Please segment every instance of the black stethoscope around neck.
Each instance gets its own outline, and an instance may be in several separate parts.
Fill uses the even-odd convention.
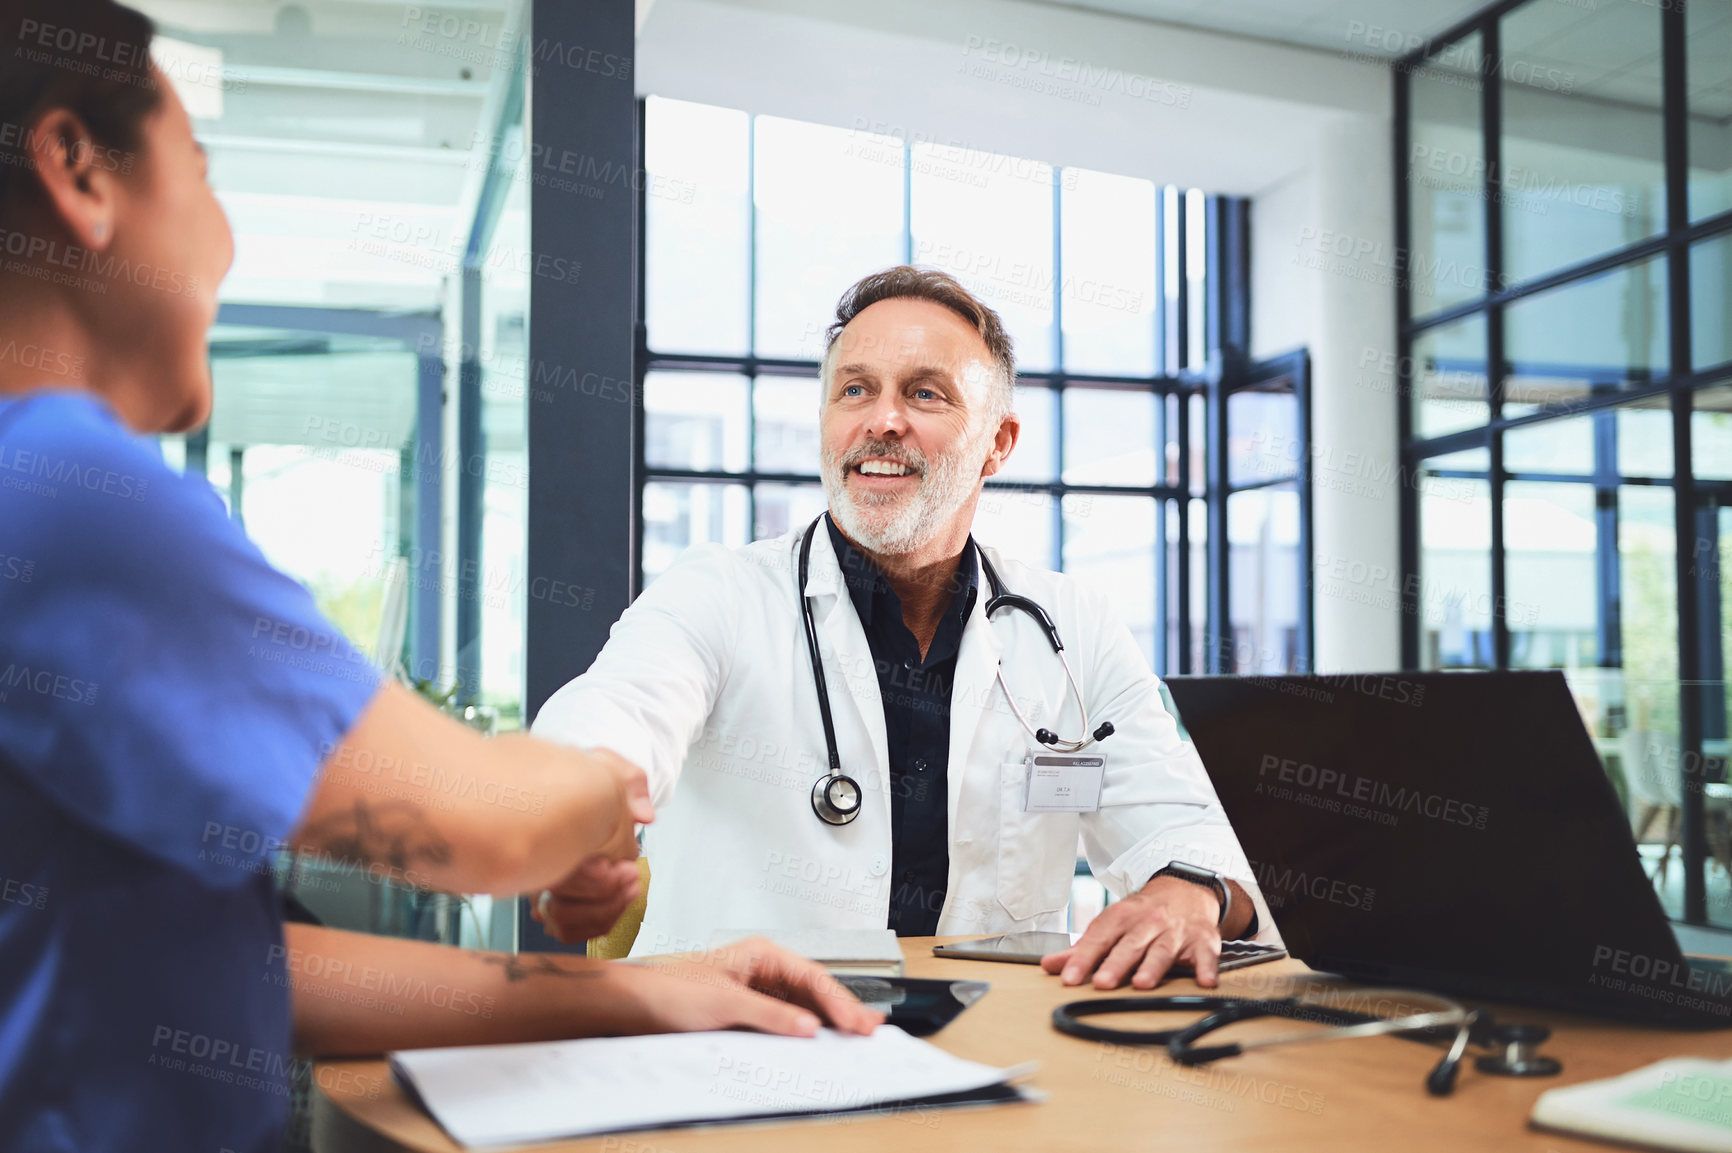
[[[828,755],[827,773],[814,784],[811,803],[818,818],[831,825],[847,825],[859,815],[864,795],[857,781],[842,771],[826,680],[821,657],[811,600],[805,593],[812,540],[826,514],[821,514],[805,529],[799,549],[796,592],[800,602]],[[1063,666],[1081,716],[1085,737],[1073,740],[1061,738],[1049,728],[1033,726],[1023,714],[1005,680],[1001,661],[995,676],[1016,719],[1036,742],[1058,753],[1076,753],[1112,735],[1115,726],[1105,721],[1090,733],[1086,703],[1066,657],[1056,626],[1044,609],[1030,598],[1005,591],[1003,582],[982,550],[976,552],[992,593],[983,611],[988,622],[999,609],[1016,609],[1035,619]]]

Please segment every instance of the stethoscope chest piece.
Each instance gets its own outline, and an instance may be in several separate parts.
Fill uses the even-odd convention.
[[[857,781],[843,773],[811,600],[806,594],[813,537],[824,518],[821,514],[808,526],[800,540],[795,582],[825,739],[828,770],[814,785],[810,798],[816,816],[831,826],[847,825],[859,816],[864,796]],[[1036,621],[1062,665],[1079,710],[1085,735],[1077,740],[1065,740],[1048,728],[1033,726],[1017,704],[1000,665],[996,675],[1010,709],[1023,728],[1043,746],[1059,753],[1075,753],[1113,734],[1114,726],[1106,721],[1090,732],[1087,706],[1050,616],[1034,600],[1005,591],[999,576],[984,553],[978,553],[979,562],[993,594],[985,608],[986,619],[1003,607],[1025,612]]]
[[[815,784],[812,793],[812,806],[819,818],[828,824],[837,826],[851,823],[861,812],[861,790],[853,778],[840,774],[822,776]]]
[[[1499,1052],[1477,1058],[1474,1065],[1479,1071],[1495,1075],[1519,1077],[1551,1076],[1561,1071],[1561,1063],[1556,1059],[1538,1054],[1537,1048],[1550,1037],[1550,1029],[1539,1025],[1514,1024],[1497,1026],[1490,1030],[1489,1042],[1502,1048]]]

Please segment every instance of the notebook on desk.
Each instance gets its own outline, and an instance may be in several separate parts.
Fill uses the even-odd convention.
[[[1549,1089],[1538,1097],[1531,1114],[1532,1125],[1588,1138],[1691,1153],[1722,1153],[1732,1146],[1732,1063],[1673,1057],[1617,1077]]]
[[[1642,865],[1628,820],[1593,747],[1561,672],[1535,671],[1334,676],[1178,677],[1166,682],[1182,724],[1197,747],[1291,954],[1313,966],[1358,980],[1668,1024],[1732,1027],[1732,970],[1725,961],[1685,957]]]

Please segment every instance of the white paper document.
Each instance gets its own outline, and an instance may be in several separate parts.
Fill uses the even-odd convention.
[[[728,1031],[404,1051],[391,1054],[392,1066],[451,1137],[467,1146],[482,1147],[584,1136],[624,1130],[788,1112],[824,1112],[987,1088],[1026,1070],[1000,1069],[958,1058],[886,1024],[867,1037],[848,1036],[825,1029],[812,1040]]]

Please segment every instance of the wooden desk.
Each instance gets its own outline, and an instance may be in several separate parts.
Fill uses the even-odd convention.
[[[1548,1153],[1607,1147],[1526,1128],[1534,1098],[1546,1088],[1622,1073],[1671,1055],[1732,1059],[1732,1031],[1668,1032],[1526,1009],[1508,1009],[1499,1020],[1548,1023],[1555,1033],[1543,1050],[1565,1064],[1558,1077],[1525,1080],[1487,1076],[1465,1064],[1452,1098],[1429,1098],[1421,1082],[1442,1052],[1397,1038],[1359,1039],[1258,1051],[1198,1069],[1178,1068],[1161,1050],[1119,1047],[1060,1035],[1050,1025],[1051,1010],[1064,1001],[1105,994],[1064,987],[1032,966],[939,959],[930,955],[931,938],[905,941],[909,976],[987,980],[993,990],[930,1040],[955,1055],[1000,1066],[1038,1059],[1042,1068],[1023,1082],[1048,1094],[1045,1103],[630,1134],[535,1146],[538,1151],[657,1153],[813,1148],[841,1151],[1089,1150],[1095,1153],[1153,1147],[1242,1153],[1255,1149],[1326,1153],[1342,1150],[1533,1150]],[[394,1085],[382,1060],[321,1062],[315,1069],[312,1128],[315,1153],[376,1153],[407,1150],[449,1153],[460,1149]],[[1284,996],[1307,970],[1294,960],[1223,974],[1222,991],[1249,996]],[[1149,1027],[1150,1017],[1107,1018],[1124,1027]],[[1191,981],[1171,981],[1160,993],[1196,992]],[[1289,1022],[1267,1022],[1271,1030],[1291,1029]]]

